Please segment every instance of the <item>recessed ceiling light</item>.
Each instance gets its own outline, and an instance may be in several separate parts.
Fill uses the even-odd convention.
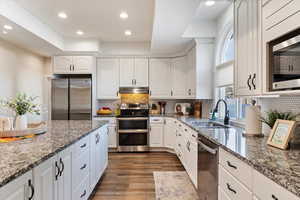
[[[79,30],[76,32],[78,35],[83,35],[85,33],[83,31]]]
[[[64,12],[59,12],[58,15],[58,17],[64,19],[68,18],[68,15]]]
[[[123,19],[127,19],[128,17],[128,13],[124,12],[121,12],[120,14],[120,18]]]
[[[132,34],[133,33],[129,30],[127,30],[123,33],[127,36],[131,36]]]
[[[208,0],[205,2],[206,6],[213,6],[215,3],[216,2],[212,0]]]
[[[7,34],[8,32],[4,30],[2,32],[3,34]]]
[[[13,29],[12,26],[8,25],[4,25],[4,27],[3,25],[4,29],[8,30],[12,30]]]

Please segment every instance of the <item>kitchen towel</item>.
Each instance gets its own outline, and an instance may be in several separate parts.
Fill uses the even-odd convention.
[[[262,123],[260,118],[261,116],[261,111],[260,106],[254,105],[256,106],[250,105],[248,107],[247,105],[245,112],[246,112],[245,121],[246,122],[245,129],[245,135],[251,136],[260,135],[262,134]]]

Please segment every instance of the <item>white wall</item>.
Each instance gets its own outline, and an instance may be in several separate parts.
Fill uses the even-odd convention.
[[[26,94],[39,97],[36,103],[43,104],[44,102],[44,98],[47,98],[43,93],[44,90],[45,58],[34,54],[28,51],[19,48],[13,45],[2,40],[0,40],[0,98],[7,98],[14,97],[17,92],[25,92]]]

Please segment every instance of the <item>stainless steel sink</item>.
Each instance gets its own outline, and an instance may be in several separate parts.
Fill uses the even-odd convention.
[[[198,122],[196,121],[191,123],[193,124],[191,125],[203,128],[229,128],[231,127],[215,122]]]

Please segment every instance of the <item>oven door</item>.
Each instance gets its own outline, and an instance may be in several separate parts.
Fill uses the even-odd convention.
[[[119,132],[122,131],[147,131],[148,133],[148,118],[146,117],[125,117],[127,118],[123,117],[125,118],[118,118],[118,126]]]

